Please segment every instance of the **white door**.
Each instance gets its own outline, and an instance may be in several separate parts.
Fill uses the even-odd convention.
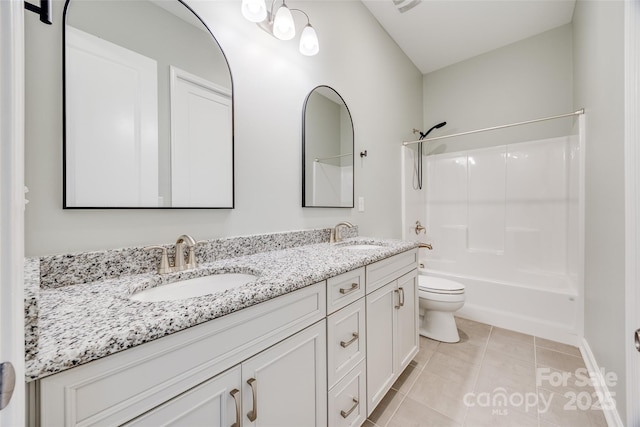
[[[227,89],[173,66],[171,70],[171,198],[173,207],[224,207],[231,208],[233,204],[233,168],[232,113],[231,92]]]
[[[66,204],[71,207],[113,207],[158,206],[158,138],[157,61],[67,25],[66,32]]]
[[[0,288],[0,363],[11,363],[15,372],[15,387],[10,401],[0,412],[0,427],[21,426],[25,424],[24,371],[24,309],[23,292],[24,226],[24,48],[23,32],[24,5],[21,0],[2,0],[0,4],[0,98],[0,207]],[[3,388],[8,389],[10,384],[5,380]],[[5,373],[8,369],[9,364],[4,364]]]
[[[629,426],[640,426],[640,221],[638,221],[640,214],[640,52],[640,3],[636,1],[625,2],[625,68],[625,175],[626,199],[625,224],[627,237],[626,244],[626,338],[627,371],[627,414],[619,413],[620,417]]]
[[[248,360],[242,364],[243,394],[243,427],[318,427],[327,425],[326,338],[326,322],[321,321]]]

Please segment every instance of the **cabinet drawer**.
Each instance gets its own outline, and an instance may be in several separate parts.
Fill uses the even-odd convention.
[[[327,280],[327,314],[332,313],[364,296],[365,290],[365,267],[362,267],[334,277]]]
[[[418,253],[416,248],[390,257],[372,264],[366,266],[366,293],[368,294],[403,275],[417,268],[418,258]]]
[[[328,384],[330,388],[343,377],[366,356],[366,330],[365,301],[362,297],[361,299],[334,313],[327,318],[327,338],[328,346],[327,350],[328,364]]]
[[[366,418],[366,368],[365,370],[366,361],[364,359],[355,367],[337,384],[329,391],[328,412],[328,425],[332,427],[357,427],[363,424]]]

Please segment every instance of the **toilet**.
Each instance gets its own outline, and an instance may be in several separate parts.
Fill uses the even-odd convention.
[[[465,299],[465,288],[463,284],[450,280],[421,274],[418,276],[419,282],[418,286],[420,321],[420,335],[439,341],[449,343],[459,342],[460,339],[454,317],[454,313],[464,305]]]

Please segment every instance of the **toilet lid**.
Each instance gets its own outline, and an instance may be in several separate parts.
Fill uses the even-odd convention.
[[[419,289],[421,290],[438,293],[447,293],[456,294],[463,293],[466,287],[461,283],[450,280],[437,277],[420,275],[419,278]]]

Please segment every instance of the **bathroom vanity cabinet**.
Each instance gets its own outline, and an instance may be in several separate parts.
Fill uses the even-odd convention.
[[[417,250],[412,249],[221,317],[29,383],[29,426],[87,426],[110,425],[145,426],[175,425],[248,426],[308,426],[355,427],[361,425],[418,351]]]
[[[161,425],[186,425],[179,417],[199,417],[205,409],[195,405],[215,407],[224,424],[211,419],[211,425],[231,426],[236,415],[231,390],[239,389],[243,421],[237,426],[282,425],[326,426],[326,289],[322,282],[168,336],[39,380],[39,426],[118,425],[124,424],[157,426],[156,419],[163,419]],[[255,407],[258,417],[251,422],[246,414]],[[285,417],[292,422],[280,423],[281,417]],[[248,382],[251,378],[256,399]],[[183,408],[196,411],[191,414]],[[146,414],[152,421],[145,421]]]

